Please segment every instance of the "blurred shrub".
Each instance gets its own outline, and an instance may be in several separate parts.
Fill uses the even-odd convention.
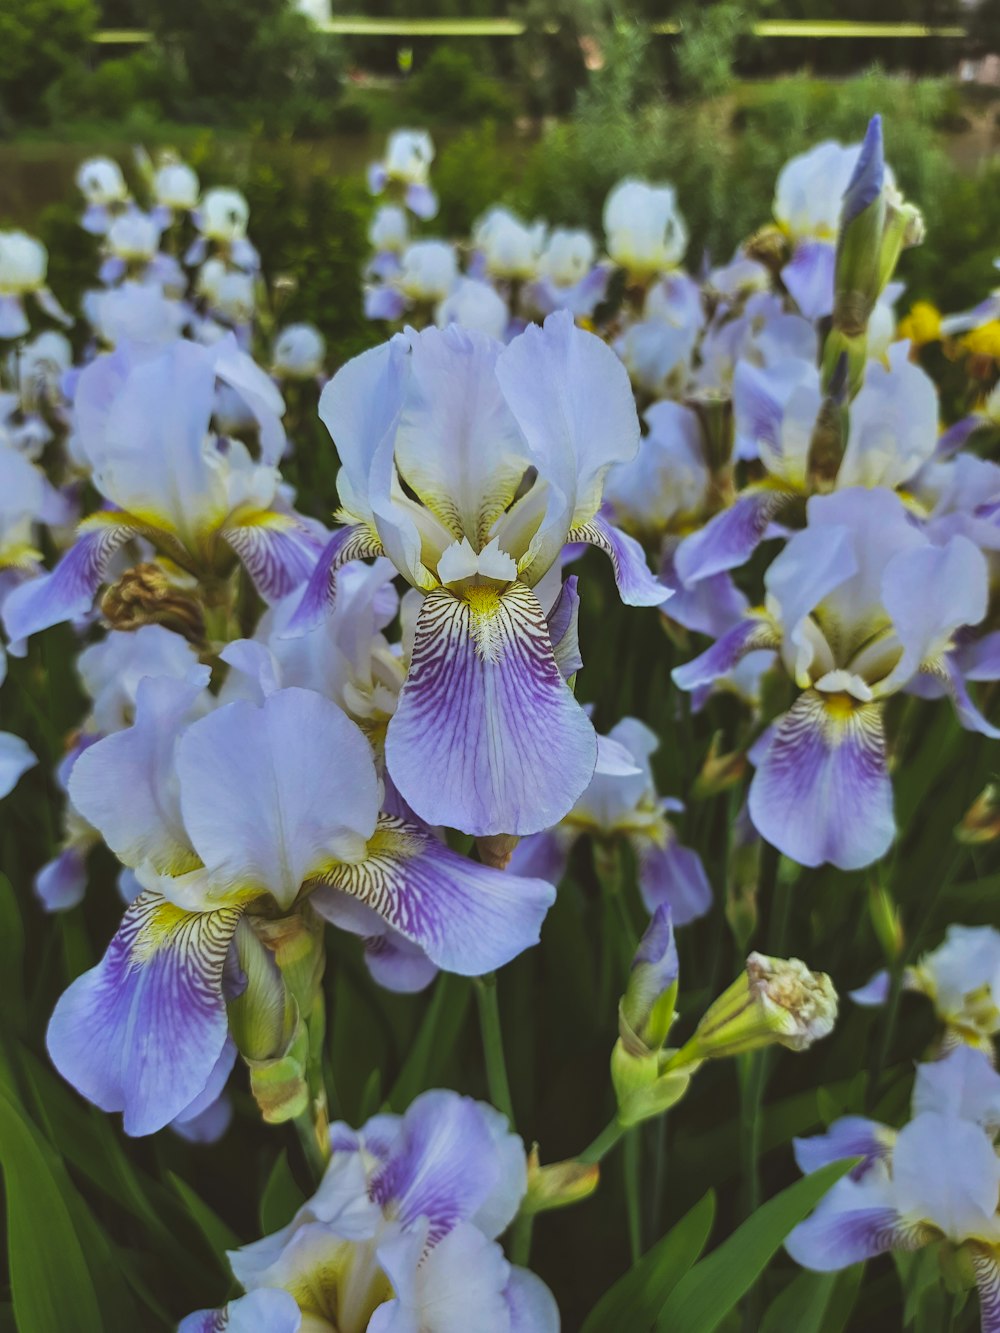
[[[519,157],[517,147],[508,141],[501,142],[496,124],[490,121],[482,126],[466,131],[444,148],[433,166],[432,178],[440,200],[440,210],[432,226],[438,234],[449,237],[467,237],[474,221],[492,204],[510,195],[518,175]]]
[[[93,0],[5,0],[0,6],[0,124],[17,120],[33,121],[41,117],[46,89],[68,69],[85,58],[89,48],[89,39],[97,20],[97,12]]]
[[[745,8],[730,2],[704,6],[692,5],[683,10],[680,16],[683,27],[675,49],[678,84],[685,94],[696,97],[713,97],[727,91],[733,81],[735,60],[740,42],[748,30],[748,18]]]
[[[497,80],[484,74],[471,55],[456,46],[442,45],[435,49],[408,85],[409,99],[417,111],[436,117],[444,114],[456,123],[478,122],[487,119],[506,122],[514,118],[516,107],[512,97]]]

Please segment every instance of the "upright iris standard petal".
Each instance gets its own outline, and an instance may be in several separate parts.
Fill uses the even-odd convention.
[[[781,278],[802,314],[809,320],[818,320],[832,313],[834,300],[835,246],[828,241],[818,239],[803,241],[797,245],[791,258],[781,271]]]
[[[457,855],[420,827],[383,814],[368,846],[366,859],[355,864],[338,864],[322,876],[328,890],[318,889],[311,898],[318,911],[336,924],[343,920],[350,929],[355,899],[374,910],[393,930],[419,946],[437,967],[465,975],[477,975],[500,967],[538,940],[541,923],[556,894],[551,884],[492,869]]]
[[[828,861],[842,869],[857,869],[879,859],[888,849],[895,833],[891,785],[886,766],[885,742],[879,705],[861,704],[845,695],[826,696],[810,689],[779,719],[763,751],[749,791],[749,811],[754,825],[764,838],[798,863],[812,867]]]
[[[852,1157],[862,1158],[851,1172],[852,1179],[860,1179],[874,1163],[890,1158],[896,1137],[896,1131],[878,1122],[859,1116],[846,1116],[834,1122],[826,1133],[805,1138],[797,1138],[793,1140],[796,1163],[803,1172],[809,1174],[828,1164]]]
[[[446,824],[476,835],[537,832],[552,826],[568,811],[590,781],[597,761],[597,739],[591,724],[564,681],[554,657],[542,609],[532,590],[516,583],[502,593],[477,587],[461,598],[442,588],[426,596],[418,617],[410,669],[386,736],[386,764],[398,789],[416,813],[430,824]]]
[[[615,354],[596,336],[576,328],[568,312],[551,314],[541,328],[530,325],[497,359],[496,373],[503,393],[527,443],[531,463],[538,469],[539,483],[548,486],[547,504],[540,524],[533,535],[522,575],[533,585],[555,562],[571,528],[590,522],[599,508],[605,475],[612,464],[632,460],[638,449],[640,430],[627,373]]]
[[[82,1094],[106,1111],[123,1111],[125,1132],[135,1135],[154,1133],[183,1112],[205,1089],[223,1052],[228,1029],[222,979],[229,947],[241,914],[237,908],[189,915],[154,894],[145,892],[130,906],[101,963],[74,981],[58,1002],[48,1028],[47,1047],[55,1066]]]
[[[652,913],[664,905],[669,906],[674,924],[680,926],[699,918],[709,911],[713,902],[712,890],[700,856],[696,851],[680,844],[672,829],[667,825],[665,842],[644,841],[639,848],[639,888],[645,907]]]
[[[469,1223],[460,1223],[428,1251],[422,1231],[404,1232],[379,1246],[379,1260],[393,1285],[394,1298],[376,1310],[367,1326],[370,1333],[466,1333],[476,1327],[496,1333],[509,1333],[510,1319],[505,1293],[511,1269],[499,1245]]]
[[[312,691],[292,688],[270,694],[259,708],[244,699],[225,706],[193,725],[179,743],[176,762],[185,824],[192,843],[205,864],[212,895],[222,901],[227,893],[254,890],[272,895],[282,908],[291,906],[305,880],[322,872],[332,860],[363,858],[366,840],[374,830],[379,800],[371,750],[361,731],[330,701]]]
[[[158,873],[180,873],[191,869],[198,863],[182,821],[174,775],[174,752],[176,739],[209,681],[208,667],[191,667],[184,678],[145,677],[137,687],[134,725],[98,741],[78,757],[70,776],[69,791],[75,808],[100,831],[108,845],[126,865],[134,869],[148,862]]]

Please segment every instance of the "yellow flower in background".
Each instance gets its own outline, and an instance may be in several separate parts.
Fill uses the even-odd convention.
[[[1000,362],[1000,320],[992,320],[970,331],[961,339],[961,347],[972,355],[989,357]]]
[[[920,346],[941,340],[942,335],[941,328],[941,313],[933,303],[926,301],[916,301],[909,312],[899,323],[898,330],[900,338],[909,340],[916,346]]]

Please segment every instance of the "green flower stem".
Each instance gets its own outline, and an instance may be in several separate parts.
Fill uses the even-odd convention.
[[[633,1126],[624,1137],[623,1166],[631,1262],[633,1267],[638,1263],[643,1253],[641,1207],[641,1126]]]
[[[515,1123],[513,1105],[504,1052],[497,993],[497,982],[494,972],[475,979],[475,990],[478,1007],[488,1086],[491,1101],[496,1108],[506,1115],[513,1130]]]
[[[518,1214],[513,1224],[510,1243],[510,1262],[518,1266],[525,1267],[529,1266],[534,1220],[534,1215],[528,1214]]]
[[[592,1143],[579,1154],[577,1160],[581,1163],[588,1165],[599,1163],[610,1150],[616,1145],[626,1132],[626,1127],[621,1124],[616,1115],[600,1134],[594,1139]]]

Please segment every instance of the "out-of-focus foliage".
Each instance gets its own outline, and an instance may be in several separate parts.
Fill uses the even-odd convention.
[[[0,132],[6,122],[35,120],[42,109],[46,89],[66,70],[84,59],[98,16],[93,0],[14,0],[0,8]]]

